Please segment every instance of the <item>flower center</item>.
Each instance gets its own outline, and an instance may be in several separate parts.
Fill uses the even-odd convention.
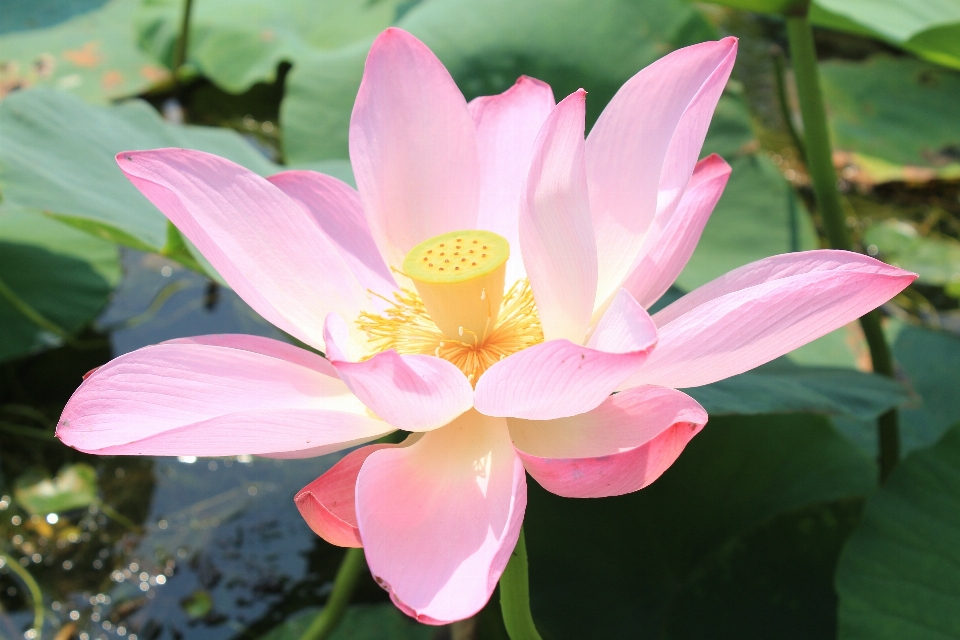
[[[483,342],[496,323],[504,288],[506,262],[509,257],[509,243],[502,237],[489,231],[463,231],[443,234],[421,243],[410,250],[403,262],[403,273],[412,279],[426,309],[437,326],[450,339]]]
[[[544,340],[531,288],[527,280],[518,281],[504,294],[505,267],[510,245],[501,236],[487,231],[463,231],[444,234],[419,244],[408,253],[403,264],[403,273],[414,282],[416,292],[403,288],[382,315],[362,313],[357,324],[368,336],[374,354],[389,349],[406,354],[425,354],[443,358],[454,364],[475,384],[485,370],[507,356]]]

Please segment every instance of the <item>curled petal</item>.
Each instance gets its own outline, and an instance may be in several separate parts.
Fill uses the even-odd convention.
[[[388,265],[400,269],[405,254],[419,242],[446,232],[476,228],[480,174],[474,123],[468,112],[466,102],[447,70],[422,42],[401,29],[389,28],[379,35],[370,49],[351,118],[349,143],[351,160],[359,191],[372,233]]]
[[[629,291],[640,304],[648,308],[666,292],[683,270],[694,250],[705,226],[725,187],[731,171],[730,167],[720,156],[713,154],[699,162],[677,207],[669,215],[659,216],[645,238],[640,253],[641,257],[621,286]]]
[[[498,95],[477,97],[467,105],[476,125],[480,170],[480,200],[477,227],[495,232],[506,238],[516,253],[507,264],[506,282],[510,284],[525,276],[522,258],[519,254],[519,210],[522,187],[527,175],[536,138],[543,124],[556,104],[549,84],[522,75],[510,89]]]
[[[577,416],[548,421],[508,420],[513,443],[527,470],[545,489],[561,496],[581,498],[616,496],[639,490],[656,480],[677,458],[685,446],[702,428],[707,420],[706,411],[694,400],[681,392],[660,387],[644,386],[611,396],[594,410]]]
[[[410,447],[385,449],[372,453],[363,465],[357,481],[356,506],[359,528],[371,573],[400,609],[424,624],[443,624],[470,617],[485,605],[497,583],[517,542],[526,502],[526,486],[523,466],[511,446],[505,421],[470,411],[444,428],[423,434],[421,439]]]
[[[775,256],[741,267],[693,291],[653,316],[659,327],[658,348],[624,387],[653,384],[677,388],[701,386],[741,373],[763,364],[846,324],[886,302],[909,285],[917,276],[863,255],[842,251],[821,250]]]
[[[368,304],[369,296],[317,224],[295,201],[265,179],[225,159],[206,153],[181,149],[159,149],[150,151],[130,151],[117,154],[117,162],[129,180],[195,245],[239,296],[263,317],[281,329],[307,343],[322,350],[322,319],[332,310],[352,319]]]
[[[355,492],[357,477],[364,462],[370,454],[380,449],[398,446],[389,444],[375,444],[360,448],[348,454],[322,475],[302,489],[294,498],[295,503],[302,516],[314,533],[333,545],[344,547],[362,547],[355,509]]]
[[[327,356],[348,388],[375,414],[396,428],[411,431],[426,431],[442,427],[470,408],[473,403],[473,391],[469,382],[462,372],[451,363],[436,357],[424,355],[401,355],[392,350],[381,352],[366,360],[356,361],[348,354],[349,342],[346,325],[340,316],[332,314],[327,319],[325,337],[328,347]]]
[[[657,333],[651,317],[623,290],[599,322],[587,346],[576,345],[566,340],[555,340],[535,345],[512,355],[494,365],[482,375],[476,386],[474,402],[477,409],[486,415],[544,420],[572,416],[594,409],[625,380],[638,370],[657,342]]]
[[[602,303],[620,286],[636,261],[645,236],[658,213],[675,207],[693,171],[714,109],[728,78],[736,56],[737,42],[734,37],[715,42],[704,42],[675,51],[642,70],[624,84],[607,106],[592,129],[586,143],[586,161],[591,211],[598,249],[599,267],[597,301]]]
[[[369,441],[393,430],[389,425],[369,415],[364,406],[317,356],[269,339],[249,336],[206,336],[145,347],[114,359],[91,374],[69,400],[58,425],[57,435],[64,443],[85,452],[115,455],[175,455],[220,456],[246,454],[319,455]]]

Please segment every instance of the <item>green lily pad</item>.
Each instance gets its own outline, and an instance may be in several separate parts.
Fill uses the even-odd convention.
[[[830,61],[820,65],[825,102],[828,106],[834,144],[837,149],[854,152],[866,158],[874,158],[882,163],[927,168],[928,178],[960,171],[960,158],[956,155],[960,146],[960,121],[956,116],[960,92],[960,74],[922,61],[903,57],[876,56],[865,61]],[[883,166],[872,169],[882,177]],[[922,178],[923,172],[916,170],[916,178]]]
[[[802,539],[814,551],[779,554],[777,563],[751,563],[749,572],[736,563],[738,557],[750,560],[775,541],[758,531],[777,518],[829,503],[861,498],[875,488],[875,466],[869,458],[833,431],[826,418],[807,415],[763,416],[714,417],[659,480],[641,491],[615,498],[572,500],[552,496],[530,480],[525,525],[529,553],[533,615],[545,638],[635,638],[638,629],[665,629],[680,614],[698,617],[701,628],[724,628],[725,634],[706,633],[697,637],[758,638],[781,638],[821,637],[818,631],[835,626],[836,610],[829,562],[810,559],[838,553],[837,534],[810,538],[794,533],[786,540]],[[794,582],[810,585],[800,612],[759,602],[745,615],[730,616],[721,606],[692,611],[680,600],[694,593],[706,574],[716,571],[718,558],[729,560],[729,573],[743,578],[724,582],[727,591],[756,592],[755,582],[762,581],[769,592],[798,593]],[[746,546],[756,551],[732,556],[727,550]]]
[[[920,2],[909,0],[817,0],[811,5],[810,18],[815,25],[875,37],[939,64],[960,69],[960,4],[952,0],[927,0]]]
[[[0,104],[0,188],[7,203],[42,211],[74,226],[112,241],[143,250],[161,251],[167,241],[167,222],[165,217],[129,183],[115,163],[114,155],[122,150],[179,147],[203,150],[228,158],[262,175],[274,174],[280,168],[264,158],[237,133],[224,129],[172,125],[163,121],[152,107],[141,101],[131,101],[115,107],[102,107],[87,104],[68,94],[48,89],[36,89],[14,93]]]
[[[47,86],[63,89],[92,102],[106,103],[115,98],[137,94],[169,78],[169,71],[138,47],[133,22],[138,3],[127,0],[109,0],[108,2],[56,3],[16,3],[12,8],[4,7],[4,24],[9,19],[12,28],[0,37],[0,98],[10,90],[34,86]],[[75,10],[76,14],[57,24],[49,24],[58,17],[67,16]],[[18,4],[26,6],[35,4],[32,12],[17,9]]]
[[[52,513],[60,513],[89,506],[98,502],[97,474],[93,467],[83,462],[62,467],[54,478],[50,478],[44,470],[35,470],[24,473],[15,482],[14,497],[20,506],[32,514],[44,515]]]
[[[702,404],[711,416],[738,414],[762,414],[806,412],[828,415],[840,415],[866,420],[875,419],[889,409],[900,405],[911,397],[903,386],[890,378],[849,369],[835,368],[800,367],[777,361],[749,372],[708,385],[684,391]]]
[[[435,636],[435,628],[417,623],[402,613],[392,603],[379,605],[355,605],[348,607],[340,624],[329,636],[329,640],[429,640]],[[321,612],[322,608],[304,610],[291,617],[261,637],[260,640],[300,640],[315,617]]]
[[[893,353],[906,378],[905,382],[911,391],[911,400],[901,410],[901,429],[902,449],[906,452],[932,445],[955,423],[960,415],[960,366],[960,339],[954,334],[911,325],[907,325],[901,330],[893,344]]]
[[[932,285],[943,286],[960,282],[960,242],[948,237],[920,236],[915,227],[906,222],[890,219],[869,227],[864,234],[863,242],[876,248],[884,261],[917,273],[919,282]]]
[[[59,345],[93,320],[106,304],[111,290],[120,280],[119,254],[115,245],[79,231],[37,212],[5,205],[0,210],[0,327],[0,362]]]
[[[723,195],[717,205],[689,262],[677,280],[677,285],[686,290],[691,290],[733,269],[768,256],[790,252],[795,247],[803,250],[817,248],[816,236],[808,214],[788,183],[769,159],[759,155],[747,155],[731,159],[732,173]]]
[[[902,462],[882,489],[868,499],[862,522],[848,542],[837,571],[837,587],[840,598],[838,635],[841,640],[920,640],[960,638],[960,545],[960,427],[958,423],[935,447],[914,453]]]
[[[641,3],[624,0],[533,0],[529,1],[493,0],[481,3],[470,0],[443,0],[417,3],[395,23],[424,41],[447,67],[467,97],[503,92],[523,73],[550,82],[558,99],[584,86],[590,93],[587,118],[592,122],[621,84],[642,68],[676,47],[714,37],[716,33],[694,7],[679,0],[651,0]],[[330,51],[313,53],[297,61],[286,80],[286,93],[281,108],[284,151],[290,163],[346,157],[349,118],[372,37]]]
[[[256,82],[274,82],[278,65],[282,62],[297,64],[301,58],[313,52],[333,49],[369,38],[393,23],[403,0],[385,0],[373,2],[358,2],[351,0],[278,0],[266,3],[259,0],[205,0],[196,3],[191,18],[188,61],[200,73],[228,92],[242,93]],[[136,18],[142,45],[159,59],[172,63],[173,53],[179,34],[183,0],[149,0]]]
[[[208,591],[202,590],[198,590],[189,595],[181,601],[181,607],[190,619],[199,619],[204,618],[212,612],[214,607],[214,603],[212,595]]]

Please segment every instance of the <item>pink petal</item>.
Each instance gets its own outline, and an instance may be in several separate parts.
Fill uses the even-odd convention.
[[[511,88],[499,95],[478,97],[467,105],[476,125],[480,168],[480,200],[477,227],[495,232],[506,238],[515,253],[507,264],[507,286],[526,276],[519,251],[519,212],[522,187],[528,172],[535,142],[540,129],[556,104],[549,84],[522,75]]]
[[[635,262],[644,237],[658,212],[675,207],[691,175],[704,140],[711,116],[731,71],[736,56],[737,42],[735,38],[726,38],[718,42],[706,42],[675,51],[642,70],[621,87],[591,131],[585,147],[590,203],[599,256],[598,301],[606,300],[621,284]]]
[[[437,357],[425,355],[399,355],[394,350],[384,351],[366,360],[356,361],[348,354],[349,340],[345,323],[339,316],[332,314],[327,319],[325,337],[328,347],[327,356],[348,388],[375,414],[396,428],[411,431],[426,431],[442,427],[470,408],[473,403],[473,390],[465,375],[454,365]]]
[[[579,344],[584,340],[591,321],[597,282],[597,252],[591,226],[584,159],[584,125],[586,92],[581,89],[560,102],[550,115],[538,136],[521,203],[520,224],[520,242],[524,263],[533,291],[546,340],[563,338]]]
[[[644,488],[658,478],[678,457],[686,445],[702,428],[707,421],[706,411],[694,400],[680,391],[645,385],[611,396],[597,408],[585,414],[549,421],[508,420],[513,443],[528,472],[547,490],[565,497],[586,498],[622,495]]]
[[[152,151],[131,151],[118,154],[117,161],[127,178],[193,242],[235,291],[263,317],[281,329],[312,346],[322,349],[322,319],[334,309],[352,319],[368,304],[369,296],[311,217],[293,200],[263,178],[229,161],[207,153],[180,149],[160,149]]]
[[[368,55],[362,81],[353,109],[350,127],[350,155],[359,191],[372,233],[388,265],[399,268],[406,253],[419,242],[446,232],[475,228],[478,208],[479,168],[475,128],[462,95],[445,68],[425,45],[407,32],[390,27],[377,37]]]
[[[364,462],[370,454],[380,449],[398,446],[389,444],[376,444],[360,448],[348,454],[322,475],[305,487],[295,496],[294,500],[302,516],[313,532],[331,544],[343,547],[362,547],[355,509],[355,490],[357,477]]]
[[[481,376],[476,387],[474,400],[477,410],[487,415],[543,420],[567,417],[590,411],[602,403],[618,386],[638,369],[656,344],[657,333],[651,317],[623,290],[599,322],[586,348],[564,340],[548,341],[523,350],[494,365]]]
[[[359,195],[353,188],[332,176],[312,171],[292,170],[273,175],[268,180],[297,202],[311,215],[322,231],[331,241],[340,256],[363,287],[391,300],[392,293],[397,290],[396,283],[380,254],[365,218]],[[381,299],[371,296],[373,302]]]
[[[711,383],[749,370],[784,354],[848,323],[892,298],[912,282],[916,275],[859,254],[841,251],[821,250],[775,256],[741,267],[697,289],[656,314],[654,318],[660,328],[658,347],[626,385],[654,384],[676,388],[694,387]]]
[[[426,624],[442,624],[470,617],[484,606],[500,578],[518,539],[526,502],[526,487],[524,469],[511,445],[505,421],[470,411],[443,429],[429,432],[410,447],[379,450],[370,455],[359,474],[356,492],[357,517],[368,563],[376,582],[389,591],[394,603],[409,615]]]
[[[117,455],[179,455],[216,456],[250,454],[318,455],[369,441],[394,429],[371,416],[341,381],[329,374],[318,356],[263,338],[232,336],[208,336],[147,347],[115,358],[88,377],[71,397],[58,424],[57,435],[66,444],[84,452]]]
[[[622,284],[647,309],[666,292],[685,267],[717,202],[722,194],[732,169],[720,156],[713,154],[699,162],[681,200],[672,214],[657,220],[646,237],[640,253],[641,258]]]
[[[173,339],[165,341],[160,344],[195,344],[217,346],[243,350],[291,362],[300,366],[315,370],[329,377],[338,378],[336,371],[330,362],[320,355],[281,341],[260,336],[245,334],[210,334]]]

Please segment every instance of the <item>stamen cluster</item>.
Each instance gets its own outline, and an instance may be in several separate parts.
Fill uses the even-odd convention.
[[[515,283],[505,294],[502,300],[496,326],[484,339],[472,332],[462,332],[464,340],[453,340],[444,335],[431,318],[420,297],[415,291],[404,289],[394,294],[395,299],[382,315],[362,313],[356,322],[367,335],[372,349],[367,358],[386,350],[393,349],[402,354],[415,354],[432,355],[445,359],[458,367],[473,385],[491,365],[512,354],[543,341],[543,334],[531,287],[528,280],[524,279]]]

